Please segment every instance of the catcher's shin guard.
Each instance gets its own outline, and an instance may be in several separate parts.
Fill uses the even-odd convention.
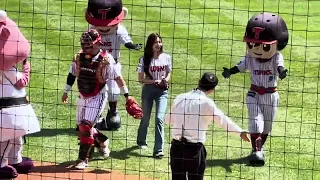
[[[102,133],[98,130],[96,130],[97,132],[94,136],[94,141],[95,139],[94,144],[95,142],[95,147],[99,147],[99,144],[103,143],[108,140],[108,137]]]
[[[88,160],[88,159],[92,158],[94,150],[94,144],[90,144],[80,143],[79,150],[78,159],[84,161]]]
[[[91,122],[84,120],[78,125],[78,135],[80,142],[80,144],[90,144],[90,145],[94,144],[94,128],[92,126]]]

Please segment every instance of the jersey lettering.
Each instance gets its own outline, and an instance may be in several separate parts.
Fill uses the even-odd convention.
[[[102,42],[102,46],[107,48],[103,48],[107,50],[108,50],[109,53],[112,53],[112,42],[110,41],[104,41],[106,42]]]
[[[104,42],[102,42],[102,45],[105,46],[112,46],[112,42],[108,41]]]
[[[152,66],[151,68],[150,66],[150,71],[153,72],[160,72],[165,71],[165,66]]]
[[[272,73],[272,71],[270,70],[254,70],[254,75],[271,75]]]

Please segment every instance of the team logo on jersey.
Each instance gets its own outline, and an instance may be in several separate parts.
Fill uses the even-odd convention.
[[[270,82],[274,80],[274,76],[269,76],[269,78],[268,82]]]

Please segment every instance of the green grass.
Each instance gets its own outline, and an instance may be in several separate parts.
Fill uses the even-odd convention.
[[[163,37],[165,50],[173,56],[173,68],[170,98],[174,98],[177,94],[191,90],[204,70],[216,72],[219,79],[219,85],[212,96],[220,108],[243,128],[247,129],[247,112],[245,104],[245,96],[250,80],[248,74],[236,74],[228,81],[221,76],[223,66],[230,67],[239,61],[245,50],[245,45],[242,41],[246,23],[253,13],[261,11],[280,12],[290,30],[290,38],[288,46],[282,51],[290,75],[284,80],[279,82],[280,96],[280,106],[272,135],[266,143],[266,151],[267,162],[265,167],[257,168],[249,167],[241,163],[241,159],[250,153],[250,144],[242,142],[239,138],[220,129],[215,124],[210,127],[206,143],[208,166],[205,173],[208,179],[320,179],[320,139],[316,137],[320,131],[318,124],[319,92],[320,12],[319,14],[320,2],[300,0],[265,1],[257,0],[184,0],[180,1],[170,0],[124,0],[124,4],[130,10],[127,19],[124,23],[135,42],[145,44],[147,36],[152,32],[159,32]],[[86,0],[31,0],[27,1],[17,0],[0,1],[0,9],[5,9],[11,17],[20,25],[23,32],[32,43],[32,54],[30,59],[32,67],[31,80],[28,91],[31,100],[41,123],[42,132],[28,137],[28,143],[25,147],[24,153],[35,160],[61,163],[75,160],[77,156],[77,140],[74,134],[75,118],[75,110],[74,101],[78,93],[74,91],[70,97],[72,101],[69,105],[61,105],[60,100],[73,54],[79,49],[79,34],[88,27],[83,17]],[[90,166],[98,168],[106,168],[120,170],[127,173],[170,180],[170,169],[168,156],[170,137],[169,127],[166,125],[166,136],[165,157],[161,160],[150,159],[154,137],[153,122],[149,128],[148,143],[152,146],[144,153],[134,149],[137,129],[139,121],[135,120],[127,115],[124,109],[124,99],[121,98],[120,107],[123,120],[121,130],[117,132],[105,132],[112,140],[110,146],[112,151],[111,158],[104,161],[100,160],[91,162]],[[122,58],[123,74],[133,95],[140,100],[141,87],[137,82],[136,64],[142,52],[132,51],[122,48]]]

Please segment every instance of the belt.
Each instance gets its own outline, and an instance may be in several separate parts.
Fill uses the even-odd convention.
[[[251,84],[250,90],[254,91],[261,95],[262,95],[266,93],[272,93],[277,92],[277,87],[272,87],[264,88],[266,87],[257,86],[253,84]]]
[[[12,97],[8,98],[0,98],[0,109],[5,108],[16,106],[22,105],[26,105],[29,104],[29,100],[28,102],[27,97],[20,97],[18,98]]]
[[[191,142],[187,139],[183,137],[178,139],[174,138],[172,140],[173,142],[185,144],[196,144],[203,145],[203,143],[199,142]]]

